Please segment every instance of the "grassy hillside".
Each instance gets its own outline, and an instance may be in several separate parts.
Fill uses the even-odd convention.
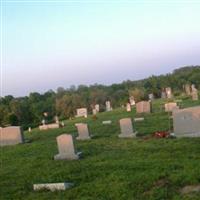
[[[77,119],[66,122],[66,127],[57,130],[41,131],[35,129],[30,133],[26,132],[25,137],[31,141],[27,144],[5,147],[1,147],[0,190],[0,199],[5,200],[31,199],[40,200],[50,199],[54,200],[71,199],[92,200],[96,199],[101,200],[151,200],[172,199],[176,200],[189,199],[194,200],[200,199],[200,193],[196,193],[185,196],[180,194],[180,189],[187,185],[200,184],[200,138],[170,139],[157,139],[144,137],[140,137],[133,139],[120,139],[117,137],[120,132],[120,128],[118,122],[120,118],[140,116],[135,114],[135,110],[128,114],[124,109],[120,108],[108,113],[100,113],[97,120],[93,120],[91,116],[87,119]],[[92,140],[88,141],[75,141],[75,146],[78,151],[83,151],[83,159],[76,161],[54,161],[53,157],[57,152],[56,136],[65,133],[69,133],[75,136],[77,135],[74,124],[78,122],[87,122],[91,132],[94,136]],[[140,135],[148,135],[157,130],[168,130],[170,125],[168,114],[164,113],[162,109],[163,100],[156,100],[153,105],[153,113],[144,115],[146,121],[134,123],[134,128],[138,131]],[[65,181],[72,182],[76,185],[68,190],[61,192],[51,192],[47,191],[35,192],[32,190],[33,183],[61,182]],[[200,102],[196,102],[186,99],[181,103],[181,107],[200,105]],[[102,120],[112,120],[112,125],[102,125]]]

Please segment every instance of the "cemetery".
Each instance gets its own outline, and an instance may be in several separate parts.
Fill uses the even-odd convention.
[[[144,101],[131,106],[131,109],[121,108],[110,109],[111,102],[107,104],[109,112],[96,112],[97,118],[95,121],[92,115],[87,113],[87,118],[75,118],[71,120],[64,121],[66,125],[62,128],[46,129],[44,134],[41,128],[32,129],[31,132],[25,130],[23,140],[18,127],[18,132],[15,141],[11,138],[11,145],[5,142],[1,144],[2,157],[1,178],[1,194],[4,199],[21,199],[25,196],[29,199],[145,199],[171,199],[176,196],[179,199],[183,199],[185,194],[185,187],[194,188],[198,188],[198,184],[200,171],[199,152],[200,134],[200,101],[190,98],[185,100],[180,97],[172,103],[166,99],[156,99],[152,100],[151,105],[148,101]],[[157,131],[168,131],[173,134],[173,138],[155,138],[150,136]],[[193,193],[191,199],[198,199],[198,193]],[[1,134],[4,135],[4,130],[11,128],[1,128]],[[31,141],[23,144],[24,138]],[[86,114],[86,110],[84,110],[82,117]],[[174,102],[178,102],[179,109],[176,109],[178,104]],[[2,136],[1,141],[5,140]]]

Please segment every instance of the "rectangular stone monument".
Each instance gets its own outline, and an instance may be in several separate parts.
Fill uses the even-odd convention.
[[[97,104],[95,106],[96,111],[99,112],[100,110],[100,106],[101,105]]]
[[[168,99],[172,98],[172,91],[170,87],[168,87],[165,89],[166,93]]]
[[[134,118],[134,121],[137,122],[144,121],[144,118]]]
[[[194,101],[198,100],[198,90],[196,89],[194,83],[192,86],[192,93],[191,91],[192,100]]]
[[[154,100],[154,94],[152,93],[147,96],[149,96],[149,100],[152,101]]]
[[[131,118],[123,118],[125,119],[121,119],[119,122],[120,124],[121,134],[118,136],[121,138],[131,138],[136,136],[136,135],[133,131],[132,123]]]
[[[51,123],[53,124],[47,124],[41,125],[39,126],[39,130],[46,130],[51,129],[55,129],[59,128],[59,124],[55,123]]]
[[[191,86],[188,84],[187,84],[184,86],[186,95],[190,96],[191,94]]]
[[[78,110],[77,108],[77,113],[76,117],[83,117],[87,118],[88,113],[87,112],[87,108],[79,108]]]
[[[110,120],[106,120],[108,121],[102,121],[102,124],[107,125],[107,124],[111,124],[113,122]]]
[[[96,115],[97,114],[97,110],[96,109],[92,109],[93,116],[94,115]]]
[[[136,105],[136,112],[139,113],[150,113],[151,111],[151,106],[150,102],[146,101],[140,101],[142,102],[138,102]]]
[[[61,190],[65,190],[73,186],[75,184],[65,182],[63,183],[51,183],[35,184],[33,186],[33,190],[35,191],[44,190],[48,190],[52,191],[52,192]]]
[[[9,126],[11,127],[0,128],[0,146],[16,145],[17,144],[24,143],[24,138],[23,133],[20,127],[18,126]]]
[[[166,99],[166,92],[164,91],[161,92],[161,97],[162,99]]]
[[[179,110],[175,110],[173,113],[173,119],[174,133],[176,137],[200,137],[200,106],[196,106],[198,107],[193,107]]]
[[[106,101],[106,111],[108,112],[112,110],[110,101]]]
[[[80,123],[76,125],[76,127],[78,131],[78,135],[80,135],[75,139],[80,140],[86,140],[91,139],[89,135],[88,125],[84,123]]]
[[[171,103],[166,103],[165,106],[165,112],[173,112],[171,111],[176,110],[180,108],[176,105],[178,104],[174,102],[169,102]]]
[[[135,101],[133,96],[131,96],[129,97],[129,101],[132,107],[133,106],[135,105]]]
[[[76,154],[75,151],[74,147],[73,140],[72,136],[68,134],[63,134],[57,137],[57,142],[59,154],[55,155],[54,158],[56,160],[75,160],[79,159],[79,157],[80,153]]]
[[[126,107],[127,112],[131,112],[131,105],[132,104],[128,103],[127,102]]]

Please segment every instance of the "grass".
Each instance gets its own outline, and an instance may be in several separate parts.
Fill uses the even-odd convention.
[[[157,139],[151,138],[147,139],[140,137],[133,139],[120,139],[117,137],[120,132],[119,119],[127,117],[137,117],[144,116],[145,121],[134,123],[134,128],[141,134],[148,135],[158,130],[169,130],[169,121],[168,114],[163,112],[162,106],[164,102],[161,100],[156,100],[153,105],[153,114],[137,115],[134,109],[129,114],[122,108],[114,110],[111,112],[100,113],[97,120],[93,120],[91,116],[87,119],[77,119],[66,122],[66,127],[55,130],[41,131],[35,129],[31,133],[25,132],[25,137],[31,142],[14,146],[1,147],[1,154],[0,183],[0,199],[5,200],[31,199],[40,200],[50,199],[55,200],[77,200],[75,199],[86,200],[152,200],[170,199],[177,200],[194,200],[200,199],[200,193],[195,193],[183,196],[179,192],[181,188],[187,185],[200,184],[200,138],[166,139]],[[76,161],[54,161],[53,156],[58,153],[56,141],[57,136],[63,133],[69,133],[76,137],[77,133],[74,124],[78,122],[87,122],[91,132],[94,136],[92,140],[88,141],[74,141],[76,149],[83,152],[83,159]],[[60,192],[53,192],[46,191],[34,192],[32,188],[34,183],[63,182],[65,181],[72,182],[76,185],[68,190]],[[180,103],[182,107],[187,107],[191,105],[200,105],[199,101],[194,103],[192,100],[187,99]],[[112,120],[112,124],[108,125],[102,125],[102,120]]]

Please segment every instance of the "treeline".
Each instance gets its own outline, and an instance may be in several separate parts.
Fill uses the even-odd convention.
[[[21,125],[25,129],[30,126],[34,127],[39,125],[44,117],[44,112],[48,113],[47,120],[49,122],[53,121],[54,116],[57,115],[61,119],[72,117],[76,114],[76,108],[87,107],[90,112],[93,105],[100,104],[100,110],[105,111],[105,101],[110,100],[112,104],[112,107],[117,107],[128,102],[129,95],[132,95],[138,100],[148,99],[148,94],[153,93],[155,97],[160,97],[162,88],[171,87],[175,95],[180,95],[183,91],[183,84],[195,84],[197,89],[200,87],[200,66],[188,66],[175,70],[171,73],[164,75],[150,77],[142,80],[134,81],[127,80],[119,84],[113,84],[109,86],[100,85],[96,84],[91,86],[81,85],[77,87],[73,86],[67,89],[59,87],[56,92],[50,90],[42,94],[35,92],[26,97],[14,98],[11,94],[0,99],[0,126],[15,125]]]

